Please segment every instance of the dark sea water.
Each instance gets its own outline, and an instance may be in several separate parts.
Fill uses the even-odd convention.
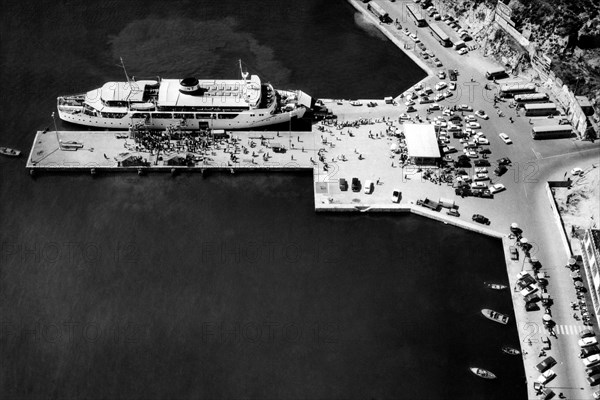
[[[519,358],[502,355],[501,344],[519,345],[514,318],[507,327],[483,319],[479,309],[487,307],[511,314],[510,295],[484,290],[483,281],[507,282],[500,242],[412,215],[315,215],[310,174],[249,174],[171,177],[166,175],[134,176],[43,175],[34,180],[26,174],[24,157],[19,160],[0,159],[0,399],[30,399],[166,399],[317,398],[488,399],[525,398],[524,372]],[[29,151],[35,130],[51,125],[56,95],[88,90],[108,80],[124,79],[117,58],[123,56],[130,75],[237,77],[237,58],[241,58],[251,70],[280,87],[299,88],[317,97],[378,97],[397,94],[424,74],[342,1],[67,1],[3,1],[0,28],[0,71],[2,79],[0,143]],[[470,374],[468,366],[486,367],[500,376],[496,382],[483,381]]]

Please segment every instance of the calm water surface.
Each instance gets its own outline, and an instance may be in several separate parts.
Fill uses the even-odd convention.
[[[514,321],[505,327],[485,320],[478,311],[485,306],[510,313],[509,294],[484,290],[483,281],[507,282],[500,242],[413,216],[387,215],[315,215],[310,174],[181,176],[174,179],[167,175],[129,176],[44,175],[33,181],[24,170],[25,160],[0,160],[0,292],[1,398],[341,398],[486,399],[525,398],[524,372],[520,360],[500,353],[501,344],[519,345]],[[0,69],[3,79],[0,143],[29,151],[35,130],[51,125],[56,95],[83,91],[124,77],[116,62],[123,56],[130,75],[176,77],[192,74],[202,77],[237,78],[237,58],[241,58],[251,71],[281,87],[299,88],[317,97],[381,97],[398,93],[425,74],[342,1],[254,2],[224,1],[168,1],[88,2],[67,0],[55,2],[3,2],[0,29]],[[494,382],[479,380],[467,371],[471,364],[488,368],[501,378]]]

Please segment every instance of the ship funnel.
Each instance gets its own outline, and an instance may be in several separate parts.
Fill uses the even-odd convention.
[[[180,86],[179,90],[181,93],[188,94],[194,94],[200,91],[200,88],[198,79],[193,77],[187,77],[180,81]]]

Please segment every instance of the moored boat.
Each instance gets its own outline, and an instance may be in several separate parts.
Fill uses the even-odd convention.
[[[306,112],[313,109],[315,102],[310,96],[299,90],[286,90],[276,89],[269,83],[264,82],[256,75],[251,75],[243,70],[240,62],[241,79],[200,79],[193,77],[181,79],[167,79],[157,78],[142,80],[137,80],[126,75],[126,81],[105,83],[102,87],[83,93],[58,97],[57,106],[60,118],[65,121],[81,125],[111,129],[127,129],[134,125],[142,125],[149,129],[163,130],[175,126],[187,130],[226,129],[230,130],[250,129],[289,122],[293,119],[302,118]]]
[[[507,324],[509,320],[508,316],[497,312],[490,309],[482,309],[481,311],[484,316],[489,319],[505,325]]]
[[[22,151],[6,147],[0,147],[0,154],[7,156],[13,157],[17,157],[20,156],[21,152]]]
[[[490,289],[497,290],[503,290],[507,289],[508,286],[506,285],[494,283],[488,282],[484,282],[485,286]]]
[[[481,368],[471,367],[470,370],[472,373],[482,378],[487,379],[497,379],[496,375],[489,371]]]
[[[514,355],[519,355],[520,353],[520,351],[510,346],[502,346],[502,350],[505,354]]]

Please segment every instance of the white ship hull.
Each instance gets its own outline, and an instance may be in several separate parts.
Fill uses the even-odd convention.
[[[58,113],[61,120],[76,124],[98,128],[127,130],[131,125],[142,124],[150,129],[154,129],[163,130],[170,126],[179,127],[190,130],[209,129],[243,130],[290,122],[294,118],[303,118],[306,108],[298,108],[289,112],[273,114],[263,113],[262,110],[256,110],[251,113],[242,113],[233,119],[196,119],[193,113],[189,113],[189,117],[184,119],[179,118],[163,119],[158,119],[132,118],[133,112],[129,112],[127,115],[120,119],[110,118],[104,118],[100,116],[93,116],[87,115],[82,112],[70,112],[59,107]],[[153,113],[148,113],[151,117]]]

